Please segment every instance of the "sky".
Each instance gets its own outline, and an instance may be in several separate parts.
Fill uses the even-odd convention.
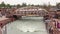
[[[37,4],[41,5],[46,4],[48,5],[50,1],[51,6],[52,5],[57,5],[55,4],[60,2],[60,0],[0,0],[0,3],[4,1],[6,3],[4,4],[9,4],[13,5],[16,4],[14,5],[18,4],[27,3],[25,4],[30,4],[39,5]]]

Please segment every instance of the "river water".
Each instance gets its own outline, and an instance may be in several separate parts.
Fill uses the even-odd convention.
[[[46,29],[45,24],[43,21],[43,17],[31,17],[25,16],[23,17],[22,18],[22,19],[17,20],[6,25],[7,33],[8,34],[48,34]]]

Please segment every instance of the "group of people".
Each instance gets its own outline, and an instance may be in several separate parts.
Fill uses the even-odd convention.
[[[53,16],[48,14],[44,16],[44,19],[46,23],[46,27],[49,31],[50,34],[59,34],[60,30],[60,15],[56,13],[53,15]]]
[[[1,10],[0,11],[0,17],[5,16],[9,16],[7,15],[11,14],[11,10],[7,9],[3,9]]]

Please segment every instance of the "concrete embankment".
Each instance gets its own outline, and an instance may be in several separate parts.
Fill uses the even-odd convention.
[[[1,16],[3,17],[0,17],[0,34],[2,34],[2,29],[5,25],[14,21],[16,19],[12,18],[6,18],[5,16]]]

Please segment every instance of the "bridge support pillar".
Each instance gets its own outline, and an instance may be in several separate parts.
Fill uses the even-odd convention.
[[[22,19],[22,16],[18,16],[18,19]]]
[[[17,19],[18,19],[18,16],[17,15],[13,15],[14,18]]]

